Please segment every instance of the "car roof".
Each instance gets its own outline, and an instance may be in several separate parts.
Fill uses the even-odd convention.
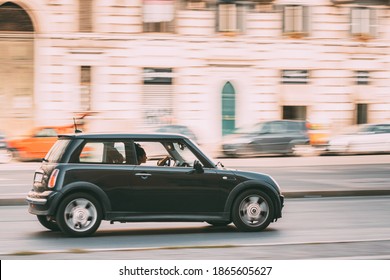
[[[75,134],[67,134],[59,135],[59,137],[66,138],[89,139],[111,139],[115,138],[122,139],[128,139],[147,140],[170,139],[187,139],[189,138],[185,136],[180,134],[166,133],[150,133],[140,134],[120,133],[79,133]]]

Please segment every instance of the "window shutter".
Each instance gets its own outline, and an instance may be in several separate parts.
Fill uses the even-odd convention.
[[[172,68],[144,68],[144,75],[143,98],[143,112],[144,124],[147,126],[166,124],[170,123],[173,117],[174,110],[173,103],[173,97],[174,93],[172,79]]]

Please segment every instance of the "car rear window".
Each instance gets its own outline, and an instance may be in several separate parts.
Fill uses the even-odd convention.
[[[67,147],[71,140],[69,139],[58,139],[52,147],[47,154],[45,158],[45,161],[49,162],[56,163],[60,161]]]

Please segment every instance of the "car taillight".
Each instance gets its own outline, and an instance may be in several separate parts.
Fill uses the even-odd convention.
[[[59,170],[58,169],[54,169],[53,172],[52,172],[48,182],[48,188],[54,188],[59,172]]]

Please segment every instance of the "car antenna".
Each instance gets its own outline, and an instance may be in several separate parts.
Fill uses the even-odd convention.
[[[77,128],[77,125],[76,120],[77,119],[73,118],[74,121],[75,133],[82,133],[82,131]]]

